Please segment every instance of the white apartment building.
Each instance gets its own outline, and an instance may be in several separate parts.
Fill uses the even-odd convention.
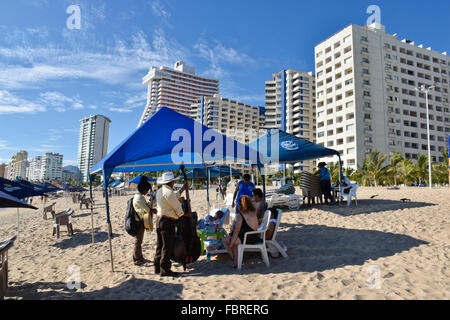
[[[45,153],[44,156],[38,156],[34,158],[29,161],[28,173],[27,178],[31,181],[51,181],[49,180],[58,181],[62,181],[63,175],[62,162],[63,164],[63,155],[55,153]]]
[[[62,167],[63,161],[63,155],[55,153],[45,153],[42,159],[41,168],[40,181],[46,181],[51,180],[62,181],[63,175],[63,171]]]
[[[10,180],[14,180],[17,178],[22,179],[26,179],[27,177],[27,171],[29,163],[28,162],[28,153],[25,151],[20,151],[12,156],[11,160],[8,166],[8,179]]]
[[[195,75],[195,69],[181,61],[177,61],[173,69],[163,66],[158,69],[155,67],[151,67],[150,71],[143,79],[143,85],[148,86],[147,103],[145,109],[142,115],[138,126],[140,126],[163,106],[167,107],[184,115],[191,116],[191,105],[197,101],[202,96],[211,96],[219,92],[219,81]]]
[[[42,159],[42,157],[41,156],[37,156],[29,161],[29,164],[27,177],[29,181],[40,181],[41,179]]]
[[[93,166],[107,155],[108,147],[109,128],[111,120],[101,115],[92,115],[94,116],[87,117],[81,120],[78,154],[78,168],[80,169],[83,182],[89,182],[89,171]]]
[[[315,76],[310,72],[306,72],[291,70],[284,70],[273,75],[273,79],[265,82],[265,102],[266,116],[265,129],[280,129],[286,132],[315,143]],[[295,165],[295,172],[308,171],[313,171],[313,161],[303,161]]]
[[[406,158],[415,159],[421,154],[427,154],[427,115],[425,94],[415,91],[417,87],[436,85],[429,95],[429,110],[431,149],[433,161],[442,161],[441,151],[446,148],[450,124],[449,101],[450,59],[447,55],[416,44],[409,40],[399,40],[396,35],[386,34],[384,25],[374,25],[367,26],[350,25],[319,44],[315,48],[317,119],[317,143],[337,150],[341,153],[344,167],[353,167],[362,166],[366,156],[373,151],[377,150],[387,154],[401,152]]]

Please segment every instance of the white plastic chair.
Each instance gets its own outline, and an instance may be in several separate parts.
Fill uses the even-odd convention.
[[[267,230],[269,224],[270,218],[270,211],[266,211],[262,222],[260,226],[257,231],[253,231],[245,233],[243,243],[238,246],[238,270],[240,271],[242,268],[242,263],[244,251],[248,251],[253,252],[257,251],[261,252],[262,259],[269,269],[270,264],[267,251],[266,245],[265,234]],[[261,237],[261,242],[254,244],[248,244],[246,243],[248,235],[259,234]]]
[[[280,252],[284,258],[288,258],[288,256],[286,252],[287,248],[284,243],[280,242],[276,240],[276,237],[281,220],[282,214],[283,213],[279,208],[278,210],[278,214],[277,221],[276,223],[274,232],[271,240],[266,240],[267,245],[267,249],[271,256],[274,257],[278,257]]]
[[[356,206],[357,204],[357,197],[356,193],[359,186],[358,184],[353,184],[352,183],[351,188],[348,192],[349,193],[344,193],[344,190],[350,188],[348,187],[341,186],[340,189],[340,196],[342,200],[344,198],[342,197],[347,197],[347,205],[350,206],[352,197],[355,199]]]

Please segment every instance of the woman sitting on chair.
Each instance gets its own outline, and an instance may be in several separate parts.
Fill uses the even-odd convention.
[[[239,200],[239,211],[236,217],[236,221],[232,235],[222,240],[225,247],[230,255],[233,262],[233,268],[237,268],[238,260],[238,246],[244,242],[244,236],[246,232],[256,231],[259,226],[256,210],[253,205],[252,200],[247,196],[241,196]],[[249,235],[246,240],[246,244],[254,244],[260,241],[259,235]]]

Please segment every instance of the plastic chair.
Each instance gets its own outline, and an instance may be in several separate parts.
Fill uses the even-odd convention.
[[[277,221],[276,223],[274,232],[271,240],[266,240],[268,251],[272,257],[278,257],[280,252],[284,258],[288,258],[288,256],[286,252],[287,251],[287,247],[281,242],[276,241],[276,237],[281,220],[282,214],[283,213],[279,208],[278,210],[278,214]]]
[[[238,270],[242,270],[242,265],[243,255],[245,251],[253,252],[257,251],[261,252],[262,259],[269,269],[270,265],[266,245],[265,234],[267,230],[269,223],[270,219],[270,211],[266,211],[262,222],[260,226],[257,231],[253,231],[245,233],[243,243],[238,246]],[[254,244],[248,244],[246,243],[248,235],[259,234],[261,237],[261,242]]]
[[[74,213],[74,209],[67,209],[67,210],[57,214],[52,213],[53,217],[53,237],[56,233],[56,235],[59,240],[60,234],[60,226],[62,225],[66,225],[68,230],[68,234],[73,237],[73,229],[72,224],[70,220],[70,216]]]
[[[356,206],[357,204],[357,197],[356,193],[359,186],[358,184],[353,184],[352,183],[351,188],[348,192],[349,193],[344,193],[344,190],[348,189],[350,187],[346,186],[348,187],[341,186],[340,189],[340,196],[342,200],[344,198],[342,197],[347,197],[347,205],[350,206],[352,197],[355,199]]]

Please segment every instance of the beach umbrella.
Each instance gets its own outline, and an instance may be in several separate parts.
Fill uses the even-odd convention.
[[[16,181],[12,181],[7,179],[1,178],[0,179],[0,191],[2,191],[15,197],[19,199],[24,199],[30,197],[43,195],[45,193],[43,193],[39,191],[35,191],[34,189]]]
[[[42,183],[37,185],[40,186],[47,188],[48,191],[49,189],[48,193],[55,192],[62,190],[62,189],[54,185],[47,182]]]
[[[25,180],[18,180],[18,179],[14,181],[16,182],[34,190],[35,191],[39,193],[41,193],[41,195],[45,195],[46,193],[53,192],[53,188],[48,188],[50,187],[34,184],[29,182]]]
[[[6,193],[2,191],[0,191],[0,208],[22,208],[39,209],[35,207],[28,204],[21,200]]]
[[[43,193],[35,191],[34,189],[27,186],[16,181],[11,181],[7,179],[0,178],[0,191],[12,196],[21,200],[30,197],[43,195]],[[17,238],[19,235],[20,217],[19,208],[17,208]]]

